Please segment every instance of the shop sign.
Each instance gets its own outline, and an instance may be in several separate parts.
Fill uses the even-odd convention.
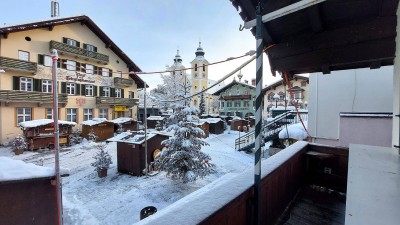
[[[126,111],[126,106],[114,106],[114,111],[117,112],[122,112]]]

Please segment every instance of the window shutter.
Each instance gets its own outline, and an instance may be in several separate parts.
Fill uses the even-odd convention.
[[[39,92],[43,91],[41,89],[41,79],[33,79],[33,90]]]
[[[61,62],[61,68],[66,69],[67,67],[66,62],[67,64],[67,60],[66,59],[62,59]]]
[[[61,68],[61,60],[59,57],[57,60],[57,68]]]
[[[80,95],[86,95],[86,91],[85,84],[81,84],[80,87],[81,87],[80,90],[81,90]],[[76,85],[79,86],[79,84]]]
[[[83,68],[81,68],[81,72],[83,72],[87,73],[86,68],[86,64],[82,63],[79,65]]]
[[[38,54],[38,64],[40,65],[44,65],[44,55]]]
[[[61,93],[66,94],[66,82],[61,82]]]
[[[77,45],[76,47],[80,47],[80,42],[76,41]]]
[[[109,77],[112,77],[112,71],[113,70],[109,69]]]
[[[102,67],[97,67],[97,73],[98,75],[102,75]]]
[[[98,74],[98,67],[97,66],[93,66],[93,74]]]
[[[97,47],[94,47],[94,52],[97,52]]]
[[[98,96],[97,91],[97,86],[93,85],[93,96]]]
[[[121,89],[121,98],[124,98],[124,89]]]
[[[13,90],[19,90],[20,88],[20,78],[16,76],[13,76]]]
[[[87,44],[83,43],[83,49],[87,49]]]
[[[110,97],[115,97],[115,88],[110,88]]]
[[[75,84],[76,88],[76,91],[75,95],[80,95],[81,91],[80,89],[80,85],[79,84]]]
[[[76,62],[76,71],[80,72],[81,70],[80,66],[82,65],[78,62]],[[82,70],[83,72],[83,69]]]
[[[100,91],[99,96],[104,96],[103,93],[103,87],[101,85],[99,88]]]
[[[67,39],[69,38],[63,37],[63,43],[67,44]]]

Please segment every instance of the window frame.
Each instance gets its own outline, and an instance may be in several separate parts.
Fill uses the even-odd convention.
[[[70,46],[78,47],[78,41],[75,40],[70,38],[66,38],[66,44]]]
[[[76,83],[67,82],[66,85],[66,91],[67,95],[76,95],[76,90],[77,86],[76,88]]]
[[[85,96],[93,96],[94,94],[94,86],[92,85],[85,85]]]
[[[78,109],[76,108],[66,108],[66,121],[73,122],[77,123],[78,119]],[[75,120],[73,120],[73,116],[75,116]],[[68,118],[69,117],[71,118]]]
[[[102,90],[102,96],[105,97],[110,97],[111,92],[111,88],[109,87],[103,87]]]
[[[93,119],[93,108],[84,108],[84,110],[83,117],[84,121],[91,120]]]
[[[44,93],[52,93],[53,89],[52,84],[52,80],[42,80],[41,83],[41,91]]]
[[[33,108],[29,107],[16,107],[16,126],[17,126],[22,122],[31,121],[33,118]],[[30,112],[28,113],[26,112],[27,110],[28,108]],[[20,114],[19,109],[22,109],[22,111]],[[22,119],[22,121],[19,121],[20,116]],[[29,117],[29,119],[26,118]]]
[[[85,73],[88,74],[94,74],[94,65],[88,64],[86,64],[85,67]],[[90,67],[92,68],[87,68]]]
[[[32,92],[34,88],[33,87],[33,78],[27,77],[20,77],[19,80],[19,90],[22,91],[27,91]],[[22,88],[22,85],[25,85],[25,88]],[[30,84],[30,88],[28,88],[28,84]],[[30,80],[30,82],[27,81]]]
[[[115,97],[116,98],[122,98],[122,89],[120,88],[115,88],[115,93],[114,91]]]
[[[102,68],[101,73],[102,76],[105,77],[109,77],[110,75],[110,69],[108,68]]]
[[[30,60],[30,52],[21,50],[18,50],[18,59],[20,60],[29,62]],[[27,56],[27,59],[24,58],[26,57],[21,57],[21,53],[25,54],[27,54],[23,56]]]
[[[108,109],[106,108],[99,108],[99,118],[104,118],[108,119]]]
[[[77,62],[72,60],[67,60],[66,63],[66,69],[72,71],[76,71],[76,68]],[[74,65],[71,65],[72,64]]]

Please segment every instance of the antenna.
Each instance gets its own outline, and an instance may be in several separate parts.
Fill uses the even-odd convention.
[[[51,1],[51,17],[56,17],[60,16],[59,2],[57,1]]]

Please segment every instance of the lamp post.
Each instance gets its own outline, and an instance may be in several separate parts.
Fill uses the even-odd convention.
[[[308,103],[306,100],[304,103],[304,108],[307,109]]]
[[[277,109],[277,103],[280,98],[280,97],[276,92],[273,97],[274,101],[275,99],[276,105],[275,105]]]
[[[302,105],[303,103],[301,99],[298,99],[297,102],[300,107],[301,109],[302,107]]]

